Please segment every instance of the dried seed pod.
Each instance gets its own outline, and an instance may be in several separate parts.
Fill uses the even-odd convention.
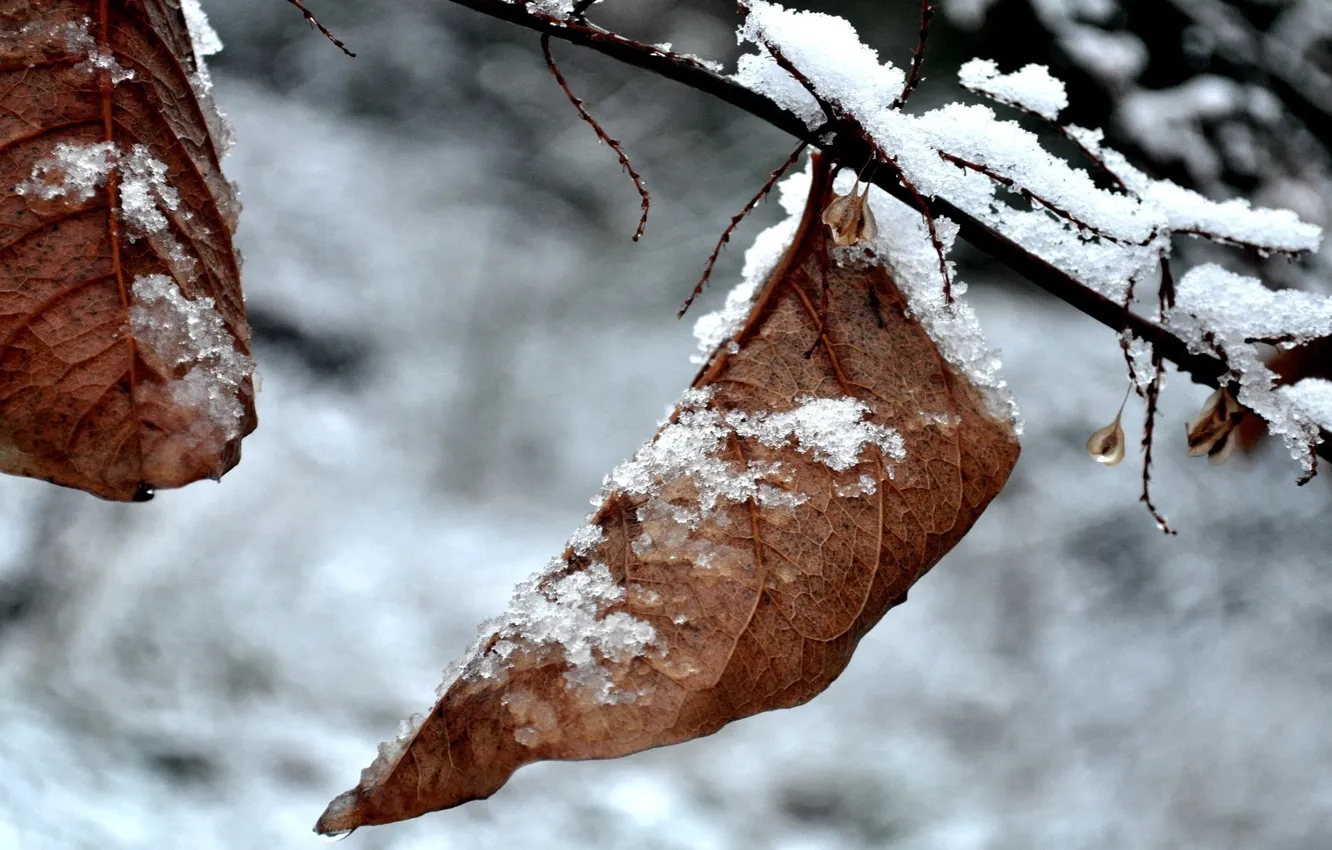
[[[875,239],[878,234],[876,221],[868,202],[869,196],[870,184],[866,183],[863,192],[858,194],[860,184],[858,180],[848,195],[835,195],[822,214],[822,220],[830,229],[833,239],[834,245],[841,247],[850,246]]]
[[[1186,436],[1189,456],[1196,457],[1207,455],[1212,464],[1221,464],[1227,460],[1236,445],[1235,435],[1237,427],[1243,419],[1244,410],[1227,387],[1222,387],[1211,394],[1204,404],[1198,416],[1186,423]]]
[[[1121,425],[1122,414],[1128,395],[1127,391],[1113,422],[1095,431],[1089,438],[1086,444],[1087,450],[1095,461],[1106,466],[1114,466],[1122,462],[1125,456],[1125,435]]]
[[[1106,466],[1114,466],[1122,462],[1125,456],[1125,436],[1118,415],[1113,422],[1094,432],[1087,442],[1087,450],[1095,461]]]

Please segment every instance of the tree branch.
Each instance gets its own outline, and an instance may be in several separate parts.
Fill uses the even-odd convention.
[[[594,51],[713,96],[801,140],[818,147],[839,163],[851,165],[868,162],[873,155],[863,139],[852,133],[837,133],[830,142],[808,127],[802,119],[763,96],[708,68],[698,61],[614,33],[585,21],[557,18],[528,12],[526,5],[498,0],[451,0],[457,5]],[[1125,309],[1005,237],[947,201],[938,197],[926,200],[931,213],[958,222],[961,238],[1019,274],[1114,331],[1126,330],[1154,346],[1157,353],[1199,384],[1217,387],[1221,378],[1229,373],[1228,365],[1214,356],[1192,353],[1184,342],[1164,326]],[[870,178],[879,188],[908,204],[916,205],[909,191],[887,171]],[[1332,436],[1325,431],[1317,453],[1332,462]]]

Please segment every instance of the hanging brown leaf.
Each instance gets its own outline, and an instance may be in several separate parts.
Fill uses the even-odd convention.
[[[108,499],[126,500],[227,472],[239,459],[241,438],[255,427],[249,337],[232,239],[238,211],[232,188],[222,176],[212,130],[219,126],[178,0],[0,0],[0,470],[79,488]]]
[[[739,717],[803,703],[825,689],[845,668],[858,641],[965,533],[1004,484],[1019,451],[1010,425],[991,416],[979,390],[948,364],[914,318],[888,271],[861,250],[830,255],[830,236],[819,220],[832,194],[829,168],[818,163],[807,208],[792,245],[759,292],[743,329],[714,355],[658,436],[608,477],[600,508],[545,574],[520,587],[506,616],[482,628],[487,632],[450,675],[432,712],[382,750],[357,787],[333,801],[316,826],[323,834],[400,820],[492,795],[518,767],[537,760],[607,758],[707,735]],[[827,284],[826,315],[818,308]]]

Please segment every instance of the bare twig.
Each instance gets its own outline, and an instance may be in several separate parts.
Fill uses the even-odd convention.
[[[1131,313],[1131,307],[1134,301],[1137,277],[1133,275],[1130,279],[1127,287],[1123,304],[1125,327],[1121,328],[1119,334],[1119,341],[1125,361],[1129,380],[1134,390],[1141,398],[1144,394],[1139,382],[1130,348],[1132,336],[1127,327],[1127,321]]]
[[[723,232],[707,261],[703,274],[678,312],[678,317],[682,318],[695,300],[702,292],[709,280],[719,256],[737,227],[771,191],[778,181],[798,160],[800,156],[808,146],[807,142],[801,141],[794,151],[778,168],[771,172],[768,179],[762,187],[731,220]]]
[[[451,0],[456,4],[506,22],[581,46],[713,96],[823,150],[838,163],[863,163],[876,154],[866,140],[855,132],[839,132],[829,138],[825,128],[811,129],[799,116],[694,59],[669,53],[582,21],[561,19],[529,12],[526,5],[498,0]],[[1229,373],[1228,366],[1215,357],[1190,351],[1186,343],[1161,324],[1134,313],[1126,317],[1121,304],[1104,296],[946,200],[936,196],[927,202],[932,213],[958,222],[961,237],[977,249],[1011,268],[1014,272],[1114,331],[1126,328],[1199,383],[1216,387],[1221,377]],[[907,203],[917,203],[909,189],[898,182],[895,168],[876,173],[871,180],[887,193]],[[1324,432],[1324,442],[1317,448],[1324,460],[1332,460],[1332,436]]]
[[[1140,499],[1145,505],[1162,531],[1168,535],[1177,534],[1155,505],[1150,494],[1150,476],[1156,417],[1158,409],[1158,403],[1164,371],[1164,360],[1159,353],[1153,350],[1153,365],[1155,374],[1146,391],[1146,411],[1143,440],[1144,458],[1142,470],[1142,491]]]
[[[894,105],[898,107],[904,106],[920,82],[921,78],[920,73],[923,64],[930,23],[935,12],[935,8],[931,0],[921,0],[921,13],[920,26],[917,45],[912,57],[910,69],[903,89]]]
[[[641,199],[641,215],[635,232],[632,239],[637,242],[644,234],[650,207],[650,195],[640,175],[636,172],[618,140],[611,137],[592,116],[581,99],[574,94],[555,62],[550,43],[550,33],[541,36],[541,45],[548,68],[563,91],[580,116],[594,131],[600,140],[608,145],[616,154],[622,166],[630,177]]]
[[[290,4],[300,10],[304,18],[310,25],[321,33],[332,43],[344,52],[347,56],[355,58],[356,54],[349,49],[345,43],[338,38],[313,15],[303,4],[300,0],[287,0]]]

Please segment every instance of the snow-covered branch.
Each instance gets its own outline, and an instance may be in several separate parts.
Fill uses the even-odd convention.
[[[860,42],[851,26],[839,18],[791,11],[759,0],[747,4],[739,37],[758,46],[758,53],[743,57],[737,75],[727,77],[718,64],[631,39],[591,24],[566,2],[519,4],[493,0],[453,0],[478,12],[593,50],[715,96],[815,146],[838,162],[856,169],[879,161],[868,179],[889,195],[915,207],[923,195],[930,217],[956,222],[961,238],[1099,322],[1140,340],[1198,382],[1213,386],[1234,385],[1243,401],[1289,441],[1308,469],[1313,449],[1332,460],[1326,427],[1276,390],[1249,337],[1234,337],[1225,326],[1201,337],[1190,321],[1203,318],[1182,306],[1151,319],[1131,309],[1130,282],[1154,278],[1162,261],[1169,259],[1173,235],[1192,235],[1269,254],[1315,250],[1322,233],[1286,211],[1253,209],[1240,200],[1219,204],[1173,184],[1150,179],[1101,143],[1098,131],[1059,127],[1112,174],[1121,191],[1100,189],[1088,174],[1045,152],[1035,135],[981,106],[950,105],[915,116],[897,107],[907,76]],[[961,70],[967,86],[1054,122],[1062,106],[1063,86],[1041,69],[1003,75],[990,63],[973,61]],[[1011,208],[998,195],[1001,188],[1026,197],[1032,209]],[[1302,339],[1310,338],[1308,327],[1292,331]],[[1218,280],[1206,272],[1186,280]]]

